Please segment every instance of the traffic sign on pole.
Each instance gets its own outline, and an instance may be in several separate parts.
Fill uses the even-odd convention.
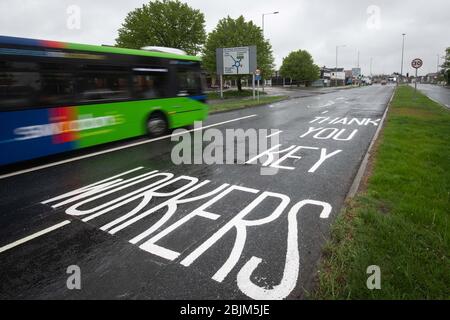
[[[419,58],[417,58],[413,60],[412,59],[411,66],[416,69],[415,74],[415,87],[414,98],[416,97],[417,85],[417,83],[418,69],[422,67],[423,65],[423,61]]]
[[[421,68],[423,64],[423,61],[419,58],[417,58],[413,60],[411,64],[412,67],[416,69]]]

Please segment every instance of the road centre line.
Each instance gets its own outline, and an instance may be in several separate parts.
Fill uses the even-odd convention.
[[[40,170],[51,167],[84,159],[120,150],[161,140],[169,138],[175,136],[182,135],[189,132],[193,132],[204,129],[218,126],[229,123],[238,121],[249,118],[256,117],[256,114],[251,114],[253,115],[246,116],[217,123],[189,130],[175,134],[167,135],[160,137],[137,142],[101,151],[60,161],[31,168],[10,173],[2,175],[0,175],[0,179],[3,179],[31,172]]]
[[[41,236],[51,232],[60,228],[72,222],[70,220],[66,220],[62,222],[50,227],[23,238],[2,247],[0,247],[0,253],[2,253],[15,247],[30,241]]]

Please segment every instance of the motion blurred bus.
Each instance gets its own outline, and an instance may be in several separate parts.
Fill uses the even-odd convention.
[[[153,137],[164,135],[168,130],[191,125],[196,121],[205,120],[208,114],[200,58],[179,53],[129,49],[0,36],[0,165],[4,165],[147,134]]]

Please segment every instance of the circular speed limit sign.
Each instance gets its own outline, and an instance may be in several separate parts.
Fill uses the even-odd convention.
[[[421,59],[417,58],[413,60],[411,64],[413,68],[417,69],[422,67],[423,63],[423,61]]]

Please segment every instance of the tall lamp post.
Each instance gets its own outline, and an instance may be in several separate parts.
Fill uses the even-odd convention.
[[[439,73],[440,61],[440,56],[441,55],[437,54],[437,73]]]
[[[371,79],[373,77],[372,72],[373,59],[371,56],[370,61],[370,73]]]
[[[279,14],[279,13],[277,10],[276,12],[266,13],[262,14],[262,28],[263,38],[264,36],[264,18],[266,15],[270,15]]]
[[[404,51],[405,35],[407,34],[403,33],[402,36],[403,36],[402,45],[402,50],[401,67],[400,79],[403,83],[403,73],[404,57]],[[398,82],[399,84],[399,81]]]
[[[337,45],[336,48],[336,61],[335,76],[335,85],[337,88],[337,77],[338,61],[338,48],[341,47],[346,47],[346,45]]]
[[[267,15],[272,15],[279,14],[279,12],[277,11],[269,13],[263,13],[262,16],[262,29],[263,39],[264,37],[264,17]],[[263,88],[263,93],[264,91],[264,84],[265,80],[263,83],[262,90]]]

